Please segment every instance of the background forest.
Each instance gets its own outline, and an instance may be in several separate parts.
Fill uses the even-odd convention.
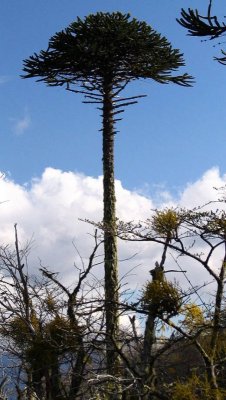
[[[222,105],[213,100],[216,87],[210,85],[210,106],[207,110],[209,90],[194,101],[203,101],[193,114],[188,98],[199,82],[191,63],[197,63],[197,56],[187,63],[182,49],[155,26],[156,18],[138,18],[124,10],[126,3],[120,7],[88,7],[70,21],[37,42],[32,34],[27,38],[28,48],[21,58],[19,83],[9,74],[1,74],[2,95],[7,91],[5,106],[12,110],[14,100],[9,89],[13,86],[27,88],[23,95],[27,102],[22,119],[3,119],[3,128],[13,130],[3,141],[4,150],[11,146],[10,155],[4,166],[4,157],[0,184],[2,200],[0,260],[0,332],[1,336],[0,395],[2,399],[94,399],[119,400],[140,399],[185,400],[198,399],[221,400],[226,398],[226,327],[225,288],[226,242],[225,178],[214,165],[216,154],[218,167],[225,158],[223,142],[224,120],[216,117]],[[169,25],[174,23],[181,36],[189,34],[188,41],[199,48],[199,60],[204,86],[209,87],[201,54],[204,45],[210,63],[224,77],[226,60],[223,38],[226,29],[221,8],[210,1],[203,10],[176,7],[151,5],[152,12],[160,15]],[[155,196],[151,196],[149,186],[134,190],[125,189],[115,177],[120,175],[120,165],[124,165],[121,172],[132,182],[131,170],[146,170],[142,181],[163,175],[176,188],[176,193],[170,192],[165,185],[158,186]],[[208,169],[207,158],[212,168],[193,184],[189,184],[180,194],[178,188],[181,177],[192,179],[199,164]],[[73,170],[79,167],[79,159],[91,172],[94,178],[70,171],[70,163],[74,162]],[[129,143],[140,132],[135,153],[120,137],[130,129],[132,135],[126,138]],[[102,176],[95,178],[96,166],[91,159],[102,160]],[[38,141],[36,136],[40,128],[36,121],[49,120],[42,133]],[[148,101],[149,89],[156,112],[142,105]],[[22,161],[16,183],[9,175]],[[41,179],[35,177],[39,167],[48,165]],[[64,130],[60,132],[57,119],[63,116]],[[73,120],[72,104],[77,105],[74,126],[69,120]],[[75,143],[71,128],[81,130]],[[39,104],[35,119],[31,119],[31,110]],[[92,107],[94,123],[86,116]],[[178,96],[178,108],[174,110],[173,101]],[[217,44],[217,55],[211,54],[215,49],[211,43]],[[66,168],[69,172],[60,171],[56,166]],[[93,133],[99,132],[95,145]],[[216,137],[211,134],[211,125],[215,129]],[[29,32],[34,32],[29,18]],[[146,127],[152,139],[147,139]],[[154,131],[160,124],[162,131]],[[27,235],[31,225],[33,234]],[[60,133],[63,142],[58,142]],[[30,130],[30,138],[25,135]]]

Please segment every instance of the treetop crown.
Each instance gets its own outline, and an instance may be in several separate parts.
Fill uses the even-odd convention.
[[[112,83],[114,88],[127,84],[131,80],[142,78],[150,78],[161,83],[173,82],[185,86],[190,86],[192,79],[189,75],[185,74],[181,76],[172,76],[171,72],[184,65],[183,55],[177,49],[173,49],[169,42],[144,22],[131,18],[129,14],[97,12],[82,19],[78,18],[64,30],[50,38],[47,50],[36,53],[24,62],[24,78],[38,77],[48,85],[52,86],[75,83],[83,87],[89,86],[101,92],[104,82]]]

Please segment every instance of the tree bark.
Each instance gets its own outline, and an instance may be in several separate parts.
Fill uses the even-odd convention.
[[[116,227],[116,200],[115,193],[114,170],[114,124],[112,88],[112,80],[109,76],[105,78],[103,86],[104,93],[103,102],[103,190],[104,214],[103,218],[104,226],[104,248],[105,258],[104,262],[105,274],[105,303],[106,325],[106,342],[107,364],[107,369],[108,373],[115,376],[118,372],[118,356],[115,350],[113,342],[117,342],[118,332],[118,269],[117,250]]]
[[[83,341],[83,337],[80,331],[79,325],[77,322],[76,317],[74,311],[74,307],[75,297],[73,293],[69,298],[68,303],[68,308],[67,313],[71,323],[76,338],[75,342],[76,352],[76,360],[74,363],[72,370],[71,382],[69,396],[71,400],[78,398],[78,394],[82,384],[85,365],[85,357],[86,355]]]
[[[210,358],[211,362],[207,367],[207,374],[210,384],[212,391],[212,400],[220,400],[219,388],[217,380],[216,372],[215,367],[215,358],[217,347],[218,340],[220,329],[220,323],[222,306],[224,291],[225,267],[226,269],[226,244],[224,244],[225,248],[225,253],[220,272],[219,277],[217,281],[217,289],[215,303],[215,307],[213,321],[213,328],[210,345],[211,350],[211,354]]]
[[[153,346],[155,342],[155,320],[156,316],[154,316],[152,312],[150,312],[147,319],[146,323],[143,348],[141,360],[142,362],[142,384],[143,388],[142,399],[147,400],[150,398],[150,390],[155,390],[155,384],[156,378],[153,359]],[[146,387],[148,389],[143,389]]]

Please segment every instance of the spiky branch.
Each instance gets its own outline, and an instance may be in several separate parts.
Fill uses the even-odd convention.
[[[179,24],[184,27],[188,31],[188,35],[208,38],[212,40],[225,35],[226,31],[226,25],[224,22],[220,22],[217,16],[212,14],[212,0],[210,0],[206,16],[200,14],[197,9],[194,10],[190,8],[186,11],[185,9],[181,9],[181,18],[176,19]],[[223,57],[214,57],[215,60],[224,65],[226,65],[226,53],[222,50]]]

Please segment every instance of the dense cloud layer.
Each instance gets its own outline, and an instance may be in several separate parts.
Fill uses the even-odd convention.
[[[93,237],[94,227],[80,220],[85,218],[99,222],[102,218],[102,177],[94,178],[71,172],[67,172],[47,167],[40,179],[35,179],[28,185],[21,186],[6,178],[0,179],[0,201],[2,202],[0,210],[0,244],[12,243],[14,239],[13,225],[17,222],[21,245],[33,237],[33,242],[30,257],[30,266],[33,271],[38,271],[40,264],[47,266],[54,270],[59,271],[69,282],[75,277],[74,263],[81,266],[76,247],[85,263],[93,247]],[[154,262],[159,258],[159,246],[144,243],[119,243],[120,275],[130,274],[124,279],[124,283],[128,280],[133,287],[147,280],[149,276],[148,271],[154,266]],[[189,207],[193,207],[218,198],[218,194],[214,188],[224,186],[226,182],[226,175],[220,176],[218,168],[213,168],[205,173],[198,181],[188,184],[178,198],[177,202],[164,192],[163,201],[161,206],[179,205]],[[152,199],[124,189],[120,181],[116,181],[117,203],[117,213],[119,218],[127,221],[144,219],[150,216],[151,210],[156,207]],[[99,265],[94,272],[99,277],[103,277],[103,266]],[[203,273],[200,269],[195,271],[196,281],[203,278]],[[190,274],[193,275],[196,266],[191,266]],[[134,268],[133,272],[128,272]]]

